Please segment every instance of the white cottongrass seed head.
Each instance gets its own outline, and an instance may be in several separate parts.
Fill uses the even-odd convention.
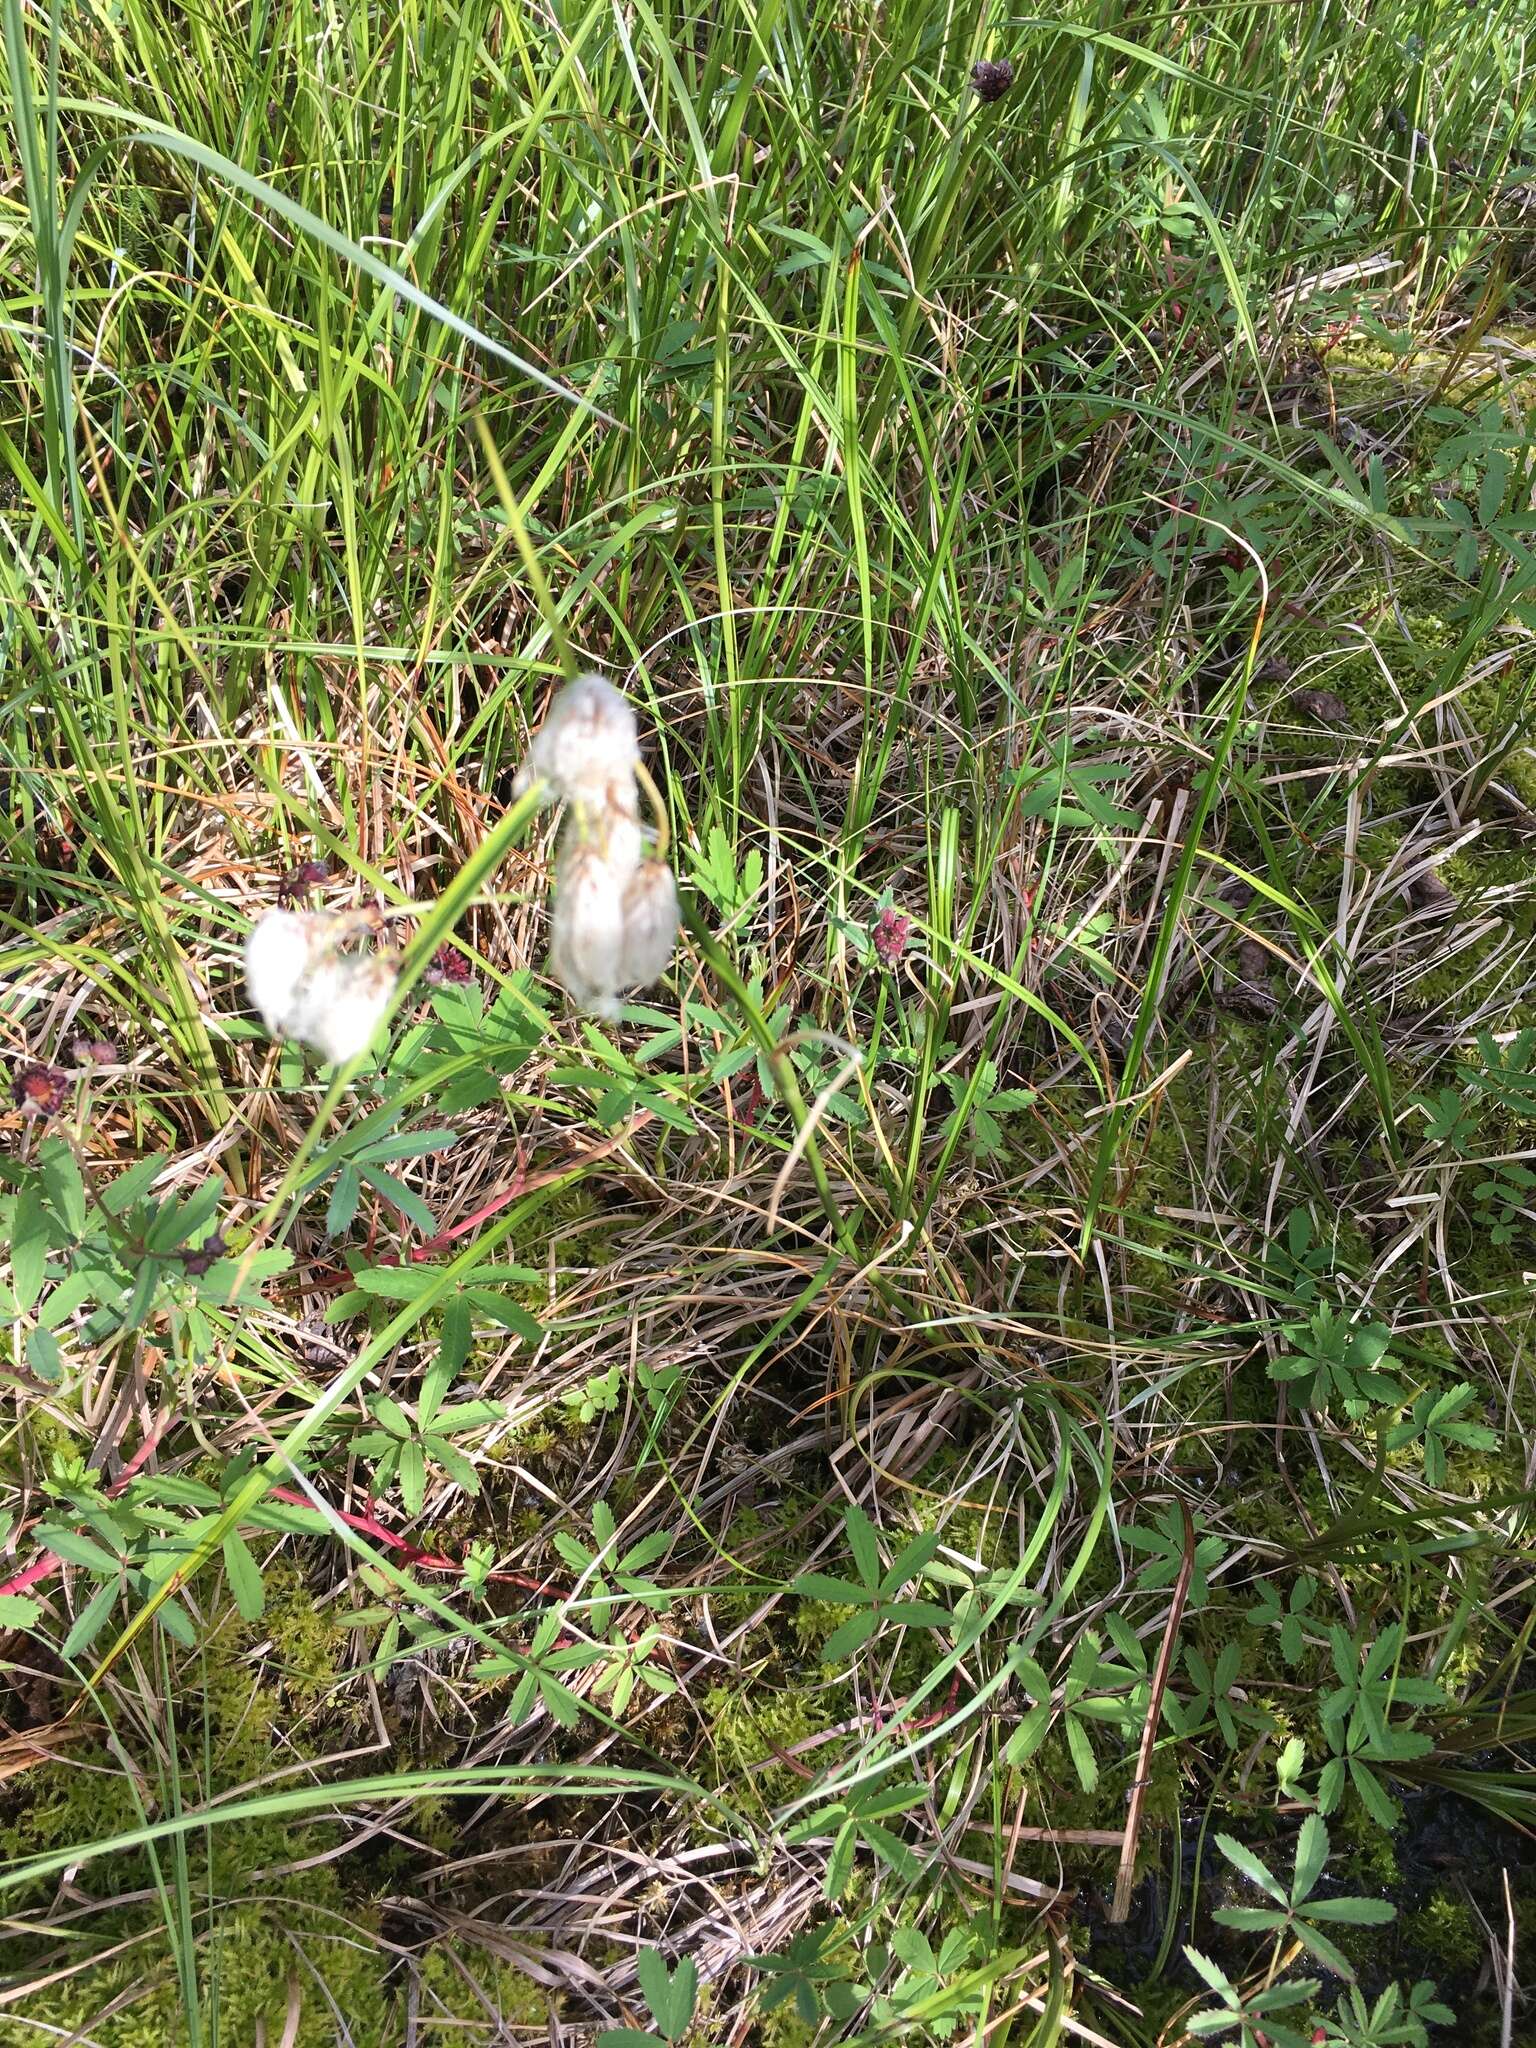
[[[317,966],[302,992],[299,1011],[289,1031],[327,1061],[340,1066],[367,1050],[386,1013],[398,971],[395,959],[382,955],[330,959]]]
[[[565,685],[556,695],[514,785],[519,794],[542,782],[550,798],[565,802],[571,810],[557,861],[548,969],[578,1007],[611,1021],[620,1015],[619,990],[649,985],[665,970],[675,944],[678,921],[677,887],[670,871],[660,859],[644,859],[639,806],[640,757],[636,713],[631,701],[601,676],[586,673]]]
[[[646,987],[658,980],[667,968],[675,947],[679,921],[679,911],[675,877],[665,862],[649,858],[633,874],[624,890],[623,917],[625,934],[622,961],[622,981],[625,986]]]
[[[332,1063],[343,1064],[368,1047],[387,1009],[399,967],[392,955],[342,956],[337,949],[356,929],[356,921],[321,913],[297,913],[275,910],[258,920],[245,942],[246,986],[269,1035],[298,1040]]]
[[[250,999],[271,1036],[289,1035],[298,1006],[301,988],[312,969],[323,941],[315,917],[276,909],[257,920],[245,943],[245,972]]]
[[[519,795],[541,778],[548,784],[550,796],[596,811],[615,809],[630,813],[636,811],[635,772],[640,756],[634,705],[612,684],[597,674],[583,674],[563,686],[555,697],[513,787]]]
[[[614,866],[596,841],[568,834],[557,873],[548,964],[550,973],[578,1006],[611,1021],[619,1016],[618,991],[624,984],[625,928],[623,895],[628,873]]]

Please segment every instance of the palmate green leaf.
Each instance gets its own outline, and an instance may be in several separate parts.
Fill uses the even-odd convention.
[[[17,1306],[23,1312],[31,1309],[42,1291],[49,1245],[49,1220],[38,1190],[29,1186],[17,1197],[13,1211],[11,1243],[12,1289]]]
[[[844,1523],[851,1554],[861,1578],[872,1592],[880,1585],[881,1568],[877,1536],[867,1514],[856,1504],[850,1504],[845,1511]]]
[[[902,1550],[880,1582],[880,1594],[885,1597],[899,1589],[919,1573],[932,1559],[939,1547],[941,1538],[937,1531],[926,1531],[919,1535]]]
[[[64,1366],[63,1355],[58,1342],[51,1330],[40,1325],[27,1334],[25,1350],[28,1366],[38,1378],[49,1384],[56,1384],[62,1376]]]
[[[215,1262],[202,1277],[194,1282],[199,1298],[217,1306],[257,1306],[261,1300],[261,1290],[267,1281],[291,1268],[294,1262],[294,1254],[285,1247],[273,1246],[243,1252]]]
[[[1360,1896],[1346,1896],[1312,1901],[1307,1904],[1305,1917],[1312,1921],[1361,1925],[1384,1925],[1396,1917],[1396,1908],[1390,1901]]]
[[[1336,1757],[1325,1765],[1319,1775],[1317,1798],[1318,1810],[1325,1815],[1336,1811],[1342,1798],[1347,1781],[1347,1767],[1344,1759]]]
[[[445,1306],[439,1342],[439,1354],[434,1369],[440,1371],[445,1385],[456,1377],[468,1359],[472,1341],[472,1317],[470,1305],[463,1293],[451,1297]]]
[[[408,1513],[413,1516],[419,1514],[424,1503],[425,1491],[425,1460],[423,1448],[420,1442],[413,1440],[402,1445],[398,1454],[398,1476],[402,1501]]]
[[[101,1206],[114,1215],[121,1215],[146,1195],[154,1182],[170,1163],[169,1155],[156,1153],[145,1156],[132,1164],[96,1193]]]
[[[434,1434],[468,1434],[484,1430],[503,1420],[506,1412],[502,1403],[478,1399],[447,1405],[438,1411],[434,1427]]]
[[[1232,1906],[1215,1909],[1210,1917],[1218,1924],[1238,1931],[1259,1932],[1284,1930],[1290,1923],[1290,1916],[1284,1909]]]
[[[386,1431],[366,1431],[349,1438],[350,1447],[355,1453],[372,1458],[389,1458],[393,1470],[393,1460],[398,1454],[399,1440]],[[381,1486],[386,1483],[383,1477],[381,1473],[376,1476]]]
[[[73,1152],[64,1139],[52,1134],[44,1140],[38,1152],[44,1190],[50,1209],[72,1237],[77,1238],[84,1233],[87,1221],[87,1198],[79,1167]]]
[[[1085,1793],[1090,1794],[1096,1789],[1099,1777],[1099,1765],[1086,1729],[1075,1715],[1069,1713],[1065,1717],[1065,1730],[1069,1752],[1080,1783]]]
[[[891,1603],[880,1610],[884,1620],[894,1623],[913,1626],[944,1627],[953,1619],[950,1610],[933,1602],[918,1600],[902,1600]]]
[[[852,1581],[835,1578],[821,1572],[810,1572],[797,1577],[792,1583],[792,1590],[798,1594],[841,1604],[864,1604],[871,1598],[869,1589]]]
[[[43,1328],[54,1329],[87,1303],[118,1292],[119,1276],[99,1269],[78,1268],[62,1278],[58,1284],[50,1289],[39,1310],[39,1323]]]
[[[352,1166],[344,1164],[337,1174],[328,1202],[326,1226],[327,1234],[333,1238],[345,1235],[355,1219],[361,1199],[361,1182]]]
[[[428,1293],[439,1280],[441,1269],[428,1263],[414,1263],[406,1265],[389,1265],[363,1269],[353,1275],[354,1285],[364,1293],[397,1302],[411,1302]]]
[[[458,1449],[443,1439],[433,1436],[426,1440],[426,1451],[467,1494],[476,1495],[480,1489],[479,1476],[472,1462]]]
[[[24,1594],[0,1594],[0,1629],[11,1630],[28,1630],[34,1627],[41,1616],[42,1602]]]
[[[116,1580],[121,1570],[121,1560],[108,1552],[98,1543],[79,1532],[57,1524],[45,1523],[38,1525],[34,1533],[39,1544],[68,1563],[81,1566],[100,1576],[109,1576]]]
[[[1314,2000],[1322,1987],[1318,1979],[1293,1979],[1269,1986],[1254,1994],[1251,2004],[1256,2012],[1261,2011],[1266,2017],[1274,2012],[1291,2009]]]
[[[861,1817],[882,1817],[908,1811],[924,1802],[931,1795],[926,1787],[908,1781],[885,1786],[861,1787],[854,1793],[849,1803]]]
[[[535,1348],[543,1341],[545,1334],[543,1327],[527,1309],[504,1294],[476,1286],[464,1289],[463,1298],[468,1306],[489,1320],[508,1330]]]
[[[1348,1767],[1350,1779],[1367,1810],[1381,1828],[1390,1831],[1396,1827],[1401,1817],[1401,1810],[1371,1769],[1357,1758],[1350,1758]]]
[[[433,1213],[424,1201],[396,1177],[376,1166],[360,1164],[357,1169],[360,1178],[426,1236],[435,1235],[437,1226]]]
[[[195,1650],[199,1643],[198,1633],[190,1617],[180,1602],[174,1598],[165,1598],[157,1611],[156,1620],[161,1626],[187,1649]]]
[[[691,2022],[696,2004],[698,1981],[697,1965],[689,1957],[682,1958],[671,1973],[658,1952],[653,1949],[641,1950],[636,1960],[637,1974],[653,2018],[662,2034],[670,2041],[679,2040]]]
[[[377,1164],[432,1155],[450,1148],[458,1142],[458,1134],[444,1126],[382,1138],[368,1143],[352,1155],[360,1162]]]
[[[1186,1944],[1183,1951],[1190,1964],[1204,1980],[1210,1990],[1229,2000],[1235,2010],[1238,1996],[1235,1988],[1217,1963],[1202,1952]]]
[[[410,1439],[414,1434],[413,1426],[401,1407],[392,1396],[382,1393],[375,1396],[370,1404],[373,1415],[391,1436],[402,1442]]]
[[[915,1883],[921,1875],[921,1863],[910,1847],[890,1830],[878,1822],[861,1819],[858,1823],[859,1833],[880,1858],[897,1876],[910,1883]]]
[[[1023,1764],[1036,1752],[1044,1740],[1052,1723],[1052,1709],[1047,1699],[1032,1707],[1022,1718],[1003,1750],[1004,1760],[1014,1766]]]
[[[1356,1973],[1349,1959],[1329,1937],[1303,1919],[1297,1919],[1292,1924],[1292,1931],[1309,1953],[1346,1982],[1353,1981]]]
[[[828,1857],[823,1884],[824,1896],[834,1903],[844,1895],[852,1879],[858,1840],[854,1822],[849,1818],[843,1822],[836,1835]]]

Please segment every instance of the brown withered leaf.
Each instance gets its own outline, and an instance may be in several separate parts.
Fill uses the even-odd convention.
[[[1408,885],[1409,898],[1415,909],[1441,915],[1452,915],[1458,907],[1455,893],[1443,879],[1431,869],[1425,869],[1413,878]]]

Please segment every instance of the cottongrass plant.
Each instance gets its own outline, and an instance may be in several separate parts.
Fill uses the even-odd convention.
[[[333,1064],[344,1064],[366,1051],[386,1013],[399,970],[396,954],[347,955],[340,950],[372,922],[361,915],[273,910],[256,922],[246,942],[245,965],[249,994],[270,1036],[296,1039]]]
[[[567,683],[558,694],[517,778],[517,794],[536,789],[569,809],[557,863],[549,956],[549,971],[577,1005],[606,1020],[618,1018],[620,991],[650,985],[665,971],[675,945],[680,915],[675,880],[665,860],[665,824],[659,823],[656,851],[647,852],[640,819],[640,784],[654,788],[641,762],[634,706],[611,682],[590,673]],[[333,1064],[344,1064],[365,1052],[386,1015],[400,967],[397,953],[349,954],[342,949],[373,926],[367,913],[335,913],[279,908],[258,919],[246,941],[245,966],[249,995],[269,1035],[299,1041]]]
[[[640,823],[639,788],[651,780],[641,764],[634,707],[620,691],[600,676],[586,673],[560,690],[516,780],[519,794],[542,783],[547,796],[569,807],[557,864],[549,959],[550,972],[577,1005],[608,1021],[620,1016],[619,991],[650,985],[664,972],[675,946],[679,917],[675,879],[665,860],[664,823],[659,826],[656,853],[646,856]]]

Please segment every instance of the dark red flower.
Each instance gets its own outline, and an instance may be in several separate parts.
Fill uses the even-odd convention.
[[[49,1117],[57,1114],[64,1106],[68,1092],[68,1076],[59,1069],[40,1064],[33,1064],[21,1069],[12,1083],[12,1098],[16,1106],[30,1117]]]
[[[892,966],[899,960],[907,944],[910,931],[910,918],[897,913],[892,907],[886,907],[880,914],[872,931],[872,941],[876,954],[885,965]]]
[[[426,982],[433,985],[468,986],[474,980],[469,962],[451,945],[444,943],[437,950],[423,977]]]
[[[1008,90],[1014,79],[1014,69],[1010,60],[980,60],[972,68],[971,81],[978,98],[987,103],[998,101]]]
[[[329,864],[323,860],[312,859],[303,862],[279,878],[276,893],[279,904],[288,907],[308,902],[312,888],[322,885],[330,878]]]
[[[195,1248],[183,1250],[179,1255],[188,1276],[200,1277],[206,1274],[213,1264],[229,1255],[229,1247],[221,1233],[215,1232]]]

